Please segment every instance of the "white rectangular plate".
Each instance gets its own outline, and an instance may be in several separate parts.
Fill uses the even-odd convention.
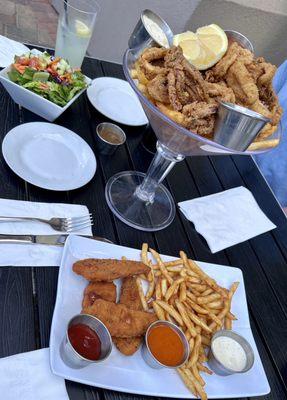
[[[130,259],[140,260],[140,251],[133,249],[75,236],[70,236],[65,245],[59,273],[57,295],[51,330],[50,345],[50,360],[53,373],[66,379],[98,387],[125,392],[152,396],[182,398],[194,398],[182,382],[176,371],[171,369],[155,370],[146,365],[141,356],[140,350],[131,357],[123,356],[114,346],[110,358],[99,364],[93,364],[81,369],[72,369],[65,365],[59,355],[59,346],[64,336],[68,322],[74,315],[80,313],[84,289],[87,284],[86,280],[72,271],[72,264],[80,259],[89,258],[111,258],[120,259],[123,255]],[[239,281],[240,285],[233,298],[232,311],[238,319],[234,324],[234,330],[243,335],[252,345],[255,355],[255,362],[253,368],[245,374],[237,374],[226,377],[203,375],[206,382],[206,390],[209,398],[231,398],[257,396],[269,393],[270,389],[253,337],[250,327],[243,278],[241,270],[237,268],[199,262],[197,263],[221,285],[228,288],[235,281]],[[171,260],[175,257],[162,256],[164,260]]]

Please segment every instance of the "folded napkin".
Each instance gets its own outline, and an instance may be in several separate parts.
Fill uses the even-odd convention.
[[[12,63],[14,62],[14,56],[17,55],[21,55],[27,53],[30,49],[24,45],[23,44],[10,39],[4,36],[0,36],[0,67],[6,67]]]
[[[49,363],[49,348],[43,349],[15,355],[0,359],[0,399],[11,400],[69,400],[66,389],[64,379],[52,374]]]
[[[59,266],[61,261],[62,247],[36,244],[4,244],[0,242],[0,266]],[[8,216],[37,217],[47,219],[54,217],[75,217],[88,215],[89,212],[87,206],[68,204],[54,204],[31,202],[12,200],[0,199],[0,216]],[[16,234],[23,235],[27,234],[40,235],[61,234],[61,232],[54,231],[49,225],[38,222],[25,221],[17,222],[6,222],[0,221],[0,234]],[[77,233],[88,235],[93,235],[90,227],[77,231]]]
[[[178,203],[181,211],[183,212],[187,219],[193,222],[197,231],[206,239],[212,253],[217,252],[271,230],[276,227],[266,216],[259,207],[251,192],[247,189],[243,187],[239,187],[211,195]]]

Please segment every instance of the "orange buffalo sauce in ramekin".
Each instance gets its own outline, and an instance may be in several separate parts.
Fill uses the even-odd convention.
[[[150,329],[147,339],[147,343],[150,351],[157,361],[166,366],[175,367],[181,364],[184,358],[185,351],[183,342],[180,336],[171,326],[165,325],[156,325]]]

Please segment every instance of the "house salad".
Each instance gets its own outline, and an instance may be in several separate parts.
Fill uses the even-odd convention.
[[[87,87],[87,84],[84,76],[79,68],[73,68],[69,65],[68,61],[60,57],[54,57],[46,52],[35,55],[31,51],[21,56],[15,56],[14,61],[8,74],[10,80],[31,91],[47,99],[60,106],[65,106],[78,92]]]

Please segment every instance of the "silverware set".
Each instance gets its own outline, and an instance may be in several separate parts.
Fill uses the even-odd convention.
[[[55,217],[50,219],[46,219],[31,217],[14,217],[0,216],[0,222],[10,222],[31,221],[39,222],[50,225],[55,231],[59,231],[67,233],[73,233],[86,228],[93,226],[93,220],[91,212],[90,214],[84,216],[64,218]]]
[[[43,223],[48,225],[56,231],[64,232],[62,234],[54,235],[32,235],[0,234],[0,243],[29,244],[42,244],[59,246],[63,246],[69,234],[81,233],[78,232],[84,229],[93,226],[93,218],[91,213],[83,216],[66,218],[54,217],[50,219],[45,219],[33,217],[14,217],[0,216],[0,222],[12,222],[31,221]],[[108,243],[114,243],[105,238],[96,236],[80,235],[82,236]]]

